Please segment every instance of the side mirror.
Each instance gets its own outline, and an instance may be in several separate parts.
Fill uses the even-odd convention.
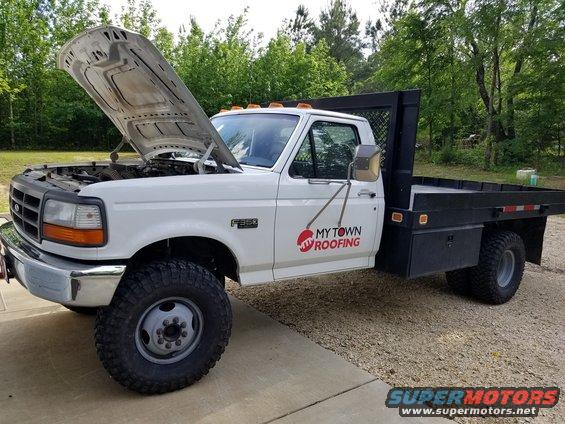
[[[369,182],[373,182],[377,180],[380,174],[381,150],[378,146],[370,145],[358,145],[355,150],[353,162],[353,178],[358,181]]]

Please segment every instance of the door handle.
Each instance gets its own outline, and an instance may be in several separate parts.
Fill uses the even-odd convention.
[[[363,196],[367,196],[371,198],[372,198],[376,197],[376,193],[372,191],[364,189],[362,190],[360,190],[357,195],[360,197]]]

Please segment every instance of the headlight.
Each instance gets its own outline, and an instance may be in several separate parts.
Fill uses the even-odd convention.
[[[105,236],[101,209],[98,205],[88,204],[76,204],[53,199],[48,199],[45,203],[43,211],[43,220],[42,231],[43,237],[49,240],[80,246],[100,246],[104,244]]]

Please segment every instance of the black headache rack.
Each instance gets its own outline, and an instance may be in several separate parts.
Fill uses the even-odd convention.
[[[382,172],[386,206],[384,225],[380,248],[376,258],[376,268],[408,278],[412,278],[477,265],[481,240],[483,232],[496,228],[510,229],[520,234],[525,243],[528,261],[540,264],[547,215],[565,214],[565,191],[518,185],[413,176],[413,171],[420,96],[420,90],[402,91],[281,102],[289,108],[301,102],[310,104],[314,108],[346,113],[366,118],[371,126],[376,143],[381,147],[383,154]]]
[[[376,144],[381,148],[383,157],[382,172],[387,205],[399,207],[408,207],[410,200],[415,149],[415,145],[420,97],[420,90],[377,93],[338,97],[322,98],[280,102],[287,107],[292,107],[302,102],[310,104],[313,108],[345,113],[363,117],[367,119],[372,129]]]

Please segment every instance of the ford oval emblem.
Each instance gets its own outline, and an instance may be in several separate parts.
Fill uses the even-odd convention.
[[[19,204],[15,203],[17,204],[14,204],[14,208],[15,212],[20,212],[20,208]]]

